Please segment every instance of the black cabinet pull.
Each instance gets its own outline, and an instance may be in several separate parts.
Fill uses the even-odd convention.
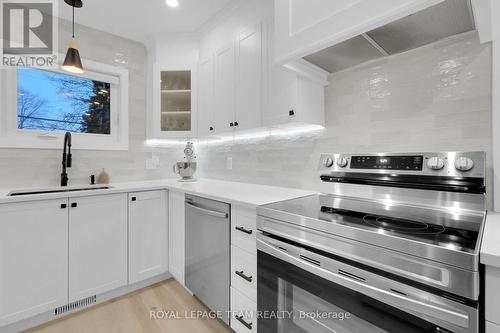
[[[294,110],[289,110],[289,116],[294,116],[295,114]]]
[[[252,234],[253,232],[253,230],[248,230],[242,227],[235,227],[236,230],[243,232],[247,234]]]
[[[133,197],[132,196],[131,201],[135,201],[138,199],[135,197]]]
[[[252,282],[253,278],[252,276],[248,276],[244,274],[244,271],[235,271],[236,274],[245,280],[249,282]]]
[[[247,329],[252,330],[253,324],[252,322],[248,323],[244,320],[243,321],[243,316],[240,316],[236,315],[235,318],[236,319],[247,328]]]
[[[236,122],[235,121],[234,126],[239,126],[239,124],[240,123]]]
[[[67,204],[62,204],[61,203],[60,208],[63,209],[67,208]]]
[[[77,207],[77,203],[75,202],[73,203],[71,203],[71,207],[73,208]]]
[[[211,131],[215,130],[214,129],[214,127],[210,126],[209,129]]]
[[[230,127],[233,127],[234,125],[234,123],[232,121],[230,124]]]

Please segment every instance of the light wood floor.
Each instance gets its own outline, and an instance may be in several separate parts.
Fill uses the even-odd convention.
[[[212,319],[150,319],[150,310],[178,311],[180,315],[184,316],[185,311],[204,311],[208,309],[192,296],[174,279],[166,281],[140,290],[75,314],[43,325],[25,332],[34,333],[85,333],[89,332],[96,333],[175,333],[231,333],[231,329],[218,320]]]

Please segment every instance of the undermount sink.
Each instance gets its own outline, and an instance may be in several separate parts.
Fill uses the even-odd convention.
[[[43,194],[47,194],[65,192],[85,191],[92,190],[101,190],[110,189],[112,186],[103,185],[101,186],[98,185],[94,186],[85,186],[63,187],[58,187],[42,189],[38,189],[24,190],[13,191],[8,194],[8,196],[19,196],[28,195]]]

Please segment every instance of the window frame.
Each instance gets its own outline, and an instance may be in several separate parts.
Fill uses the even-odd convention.
[[[110,134],[80,133],[73,132],[72,148],[84,150],[128,150],[129,143],[128,132],[128,70],[124,68],[82,59],[85,69],[84,74],[75,74],[66,72],[59,66],[52,68],[34,68],[56,73],[105,82],[110,84]],[[0,69],[0,147],[9,148],[61,149],[64,137],[64,131],[48,131],[18,128],[18,67]],[[57,59],[64,59],[64,55],[59,54]]]

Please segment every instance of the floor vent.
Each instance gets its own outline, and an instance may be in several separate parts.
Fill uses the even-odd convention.
[[[57,316],[61,315],[67,312],[68,312],[84,307],[88,306],[97,302],[96,294],[92,296],[88,297],[68,304],[57,308],[54,311],[54,315]]]

